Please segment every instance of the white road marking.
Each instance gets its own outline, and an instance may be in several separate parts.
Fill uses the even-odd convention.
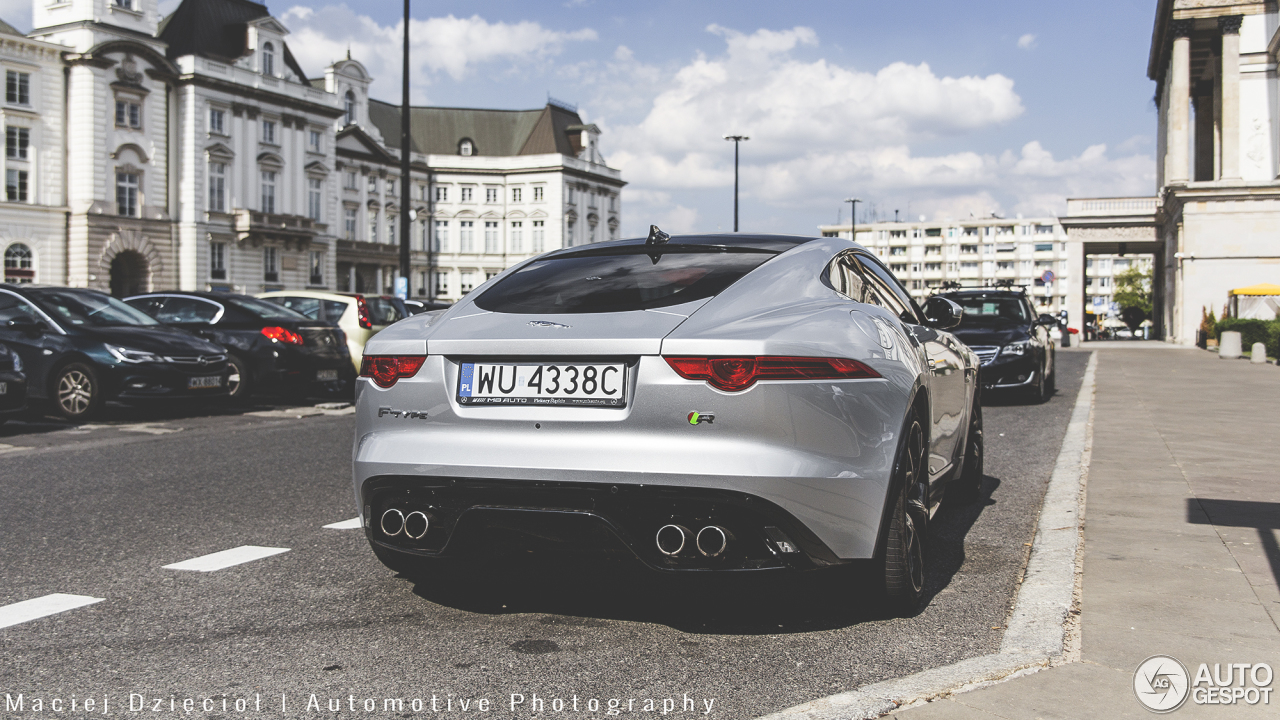
[[[0,607],[0,629],[70,610],[100,602],[105,599],[70,594],[56,593]]]
[[[135,424],[129,424],[114,426],[117,430],[124,432],[133,432],[157,435],[169,434],[181,431],[183,428],[173,428],[155,427],[150,423],[137,423]]]
[[[236,548],[222,551],[164,566],[163,569],[205,572],[211,572],[279,554],[289,552],[289,548],[278,548],[255,546],[241,546]]]
[[[351,519],[326,525],[322,528],[329,529],[341,530],[354,529],[362,528],[360,517],[356,517]]]
[[[26,449],[24,447],[0,443],[0,453],[8,452],[22,449]]]

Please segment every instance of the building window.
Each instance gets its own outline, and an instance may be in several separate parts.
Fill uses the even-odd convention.
[[[316,130],[309,130],[309,147],[312,152],[321,152],[322,150],[321,144],[322,140],[322,135],[320,131]]]
[[[522,202],[522,188],[512,188],[512,203],[518,203]]]
[[[138,173],[116,172],[116,181],[117,214],[123,216],[136,217],[138,213],[139,177]]]
[[[262,57],[262,74],[267,75],[274,76],[274,48],[271,42],[263,44]]]
[[[533,186],[533,202],[539,202],[543,201],[544,197],[544,186]]]
[[[461,294],[465,295],[473,289],[474,283],[474,273],[470,272],[462,272],[460,275],[460,290]]]
[[[498,225],[498,221],[485,221],[484,228],[484,242],[485,246],[484,251],[489,254],[497,254],[501,252]]]
[[[378,229],[379,231],[377,212],[371,208],[369,211],[369,242],[378,242]]]
[[[261,128],[261,139],[263,143],[272,144],[276,144],[276,122],[271,120],[263,120]]]
[[[210,133],[225,134],[225,111],[215,108],[211,108],[209,112],[209,125],[208,129]]]
[[[469,187],[461,188],[461,202],[471,202],[473,189]]]
[[[28,171],[22,170],[8,169],[6,172],[6,200],[13,202],[26,202],[28,199]]]
[[[261,173],[261,204],[260,208],[262,212],[274,214],[276,211],[276,206],[275,202],[276,196],[276,172],[263,170]]]
[[[356,99],[353,91],[348,91],[344,97],[344,116],[345,124],[349,125],[356,122]]]
[[[448,187],[444,186],[436,186],[435,199],[438,202],[448,202]]]
[[[448,295],[448,276],[446,272],[435,272],[435,296]]]
[[[134,10],[133,4],[133,0],[113,0],[112,4],[116,7],[127,10]]]
[[[388,210],[388,234],[387,243],[398,243],[397,226],[397,214],[394,208]]]
[[[488,187],[490,188],[486,188],[486,203],[494,203],[498,202],[498,188]]]
[[[310,267],[309,284],[313,286],[319,286],[324,284],[324,253],[320,251],[312,251],[309,253],[310,263]]]
[[[377,194],[378,190],[378,179],[374,176],[369,176],[367,183],[367,192],[370,194]]]
[[[322,204],[322,200],[323,180],[318,178],[308,178],[308,217],[314,221],[319,222],[322,220],[321,210]]]
[[[216,280],[226,280],[226,243],[220,242],[212,242],[210,245],[210,278]]]
[[[140,128],[140,103],[132,101],[122,100],[117,100],[115,106],[115,122],[118,127]]]
[[[433,250],[436,252],[441,252],[447,247],[448,235],[448,221],[438,220],[434,224]]]
[[[532,253],[541,253],[544,249],[544,221],[536,220],[532,222]]]
[[[459,251],[462,253],[470,253],[474,252],[474,221],[460,221],[460,246]]]
[[[459,155],[464,156],[471,156],[476,154],[474,142],[469,139],[462,139],[459,144]]]
[[[348,207],[344,209],[345,229],[345,237],[350,240],[355,240],[358,214],[358,208]]]
[[[277,282],[279,278],[277,258],[277,248],[273,247],[263,247],[263,273],[264,281],[269,282]]]
[[[513,253],[522,253],[522,221],[515,221],[511,223],[510,244],[510,251]]]
[[[24,160],[28,159],[29,139],[29,129],[17,127],[6,127],[6,156],[11,159],[19,159]]]
[[[6,248],[4,255],[4,282],[15,284],[34,282],[34,271],[33,256],[29,247],[21,243],[15,243]]]
[[[398,186],[397,180],[391,179],[387,181],[387,195],[393,197],[397,195],[397,184]]]
[[[215,162],[209,164],[209,212],[225,212],[225,197],[226,163]]]
[[[8,70],[6,74],[6,102],[10,104],[30,105],[30,74]]]
[[[350,190],[354,190],[358,189],[357,180],[357,174],[353,171],[346,171],[344,174],[344,188]]]

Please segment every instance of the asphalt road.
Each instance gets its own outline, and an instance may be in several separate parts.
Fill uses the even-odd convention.
[[[416,586],[378,564],[359,529],[325,529],[356,514],[349,479],[351,417],[343,411],[272,407],[191,415],[118,410],[93,427],[47,422],[0,425],[0,607],[59,592],[99,598],[101,602],[0,629],[0,697],[0,718],[36,717],[33,703],[95,699],[94,713],[124,714],[162,716],[237,717],[607,717],[611,699],[622,717],[658,717],[670,699],[671,715],[750,718],[829,694],[996,651],[1035,527],[1036,516],[1086,364],[1086,353],[1059,351],[1058,394],[1044,405],[1026,406],[988,398],[986,479],[982,503],[941,511],[932,526],[927,608],[908,619],[879,619],[855,602],[856,586],[830,577],[737,578],[724,585],[655,576],[636,564],[509,557],[480,571],[451,571]],[[285,548],[289,551],[208,573],[163,568],[167,565],[242,546]],[[25,712],[5,708],[21,692]],[[401,710],[383,709],[387,698],[403,699]],[[510,711],[513,694],[525,700]]]

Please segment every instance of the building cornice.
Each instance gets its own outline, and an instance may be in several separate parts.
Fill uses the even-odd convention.
[[[341,117],[345,111],[339,108],[298,99],[287,95],[250,87],[194,73],[177,76],[174,83],[179,86],[192,86],[226,93],[253,100],[292,109],[296,111],[312,113],[331,118]]]
[[[1159,0],[1152,35],[1147,74],[1150,79],[1161,85],[1163,78],[1163,71],[1167,64],[1174,33],[1173,23],[1179,21],[1192,21],[1196,19],[1262,14],[1277,11],[1277,0]]]

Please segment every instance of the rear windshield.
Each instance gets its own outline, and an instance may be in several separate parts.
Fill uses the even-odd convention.
[[[960,326],[987,326],[995,324],[1022,324],[1031,321],[1022,298],[1011,297],[956,296],[947,296],[961,306],[964,312]]]
[[[372,325],[391,325],[405,317],[391,300],[377,296],[364,296]]]
[[[554,257],[534,262],[504,278],[482,294],[474,303],[482,309],[495,312],[529,314],[621,312],[672,306],[714,296],[775,255],[761,252],[678,252],[655,255],[645,254],[642,247],[634,254],[578,255]]]
[[[308,318],[304,315],[276,304],[249,297],[228,298],[229,303],[261,319],[272,320],[304,320]]]

